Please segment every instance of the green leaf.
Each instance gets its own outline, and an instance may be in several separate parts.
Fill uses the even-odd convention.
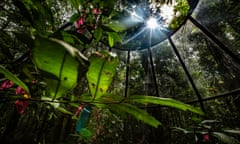
[[[76,13],[72,15],[70,19],[70,23],[71,21],[72,23],[78,20],[80,16],[78,15],[80,14]]]
[[[62,36],[64,41],[70,43],[70,44],[74,44],[75,43],[74,39],[71,34],[70,34],[66,32],[61,32]]]
[[[110,48],[111,47],[113,47],[114,43],[114,37],[112,33],[111,32],[107,32],[108,36],[108,40]]]
[[[85,35],[77,33],[78,32],[72,31],[65,31],[68,33],[72,35],[72,37],[73,35],[75,39],[79,39],[77,40],[82,42],[79,42],[83,44],[87,44],[91,43],[91,39],[88,39]]]
[[[121,42],[122,41],[118,33],[114,32],[112,34],[114,38],[115,41],[117,42]]]
[[[215,123],[219,123],[219,121],[217,120],[204,120],[199,124],[206,124]]]
[[[121,42],[121,39],[119,35],[117,34],[119,33],[113,32],[107,32],[108,36],[109,46],[112,47],[113,47],[115,42]]]
[[[63,113],[70,115],[73,115],[73,113],[69,111],[62,107],[59,107],[56,109]]]
[[[193,117],[192,115],[191,120],[196,123],[201,123],[202,119],[198,117],[194,116]]]
[[[98,27],[94,32],[94,36],[96,39],[96,41],[98,41],[102,38],[103,32],[102,28]]]
[[[152,116],[145,111],[140,109],[137,107],[133,105],[125,103],[121,103],[119,104],[110,104],[106,105],[109,109],[118,113],[121,112],[125,112],[133,116],[137,119],[142,121],[156,128],[160,125],[162,124]]]
[[[184,133],[185,134],[190,133],[194,133],[191,131],[189,131],[180,127],[172,127],[172,129],[174,129],[176,131],[180,131]]]
[[[116,32],[120,32],[126,30],[126,27],[122,24],[117,22],[114,22],[110,23],[104,26],[108,27]]]
[[[232,134],[236,134],[240,135],[240,130],[228,129],[223,130],[224,132]]]
[[[85,128],[83,128],[80,133],[81,136],[88,139],[92,138],[93,134],[89,129]]]
[[[143,96],[137,95],[139,96],[129,96],[127,99],[127,101],[131,102],[135,102],[144,104],[153,103],[151,104],[156,104],[160,105],[165,106],[176,108],[180,110],[186,111],[190,111],[197,114],[201,115],[205,115],[204,114],[199,108],[196,108],[190,105],[182,103],[182,102],[175,100],[171,98],[163,98],[151,96]]]
[[[12,73],[6,69],[2,66],[0,64],[0,73],[4,74],[5,77],[13,82],[19,86],[21,86],[29,95],[30,92],[28,86],[16,76]]]
[[[65,92],[71,89],[75,86],[77,82],[78,70],[78,63],[69,53],[70,51],[73,56],[75,50],[70,48],[72,47],[63,47],[66,45],[61,44],[57,41],[50,40],[46,38],[39,38],[41,37],[37,38],[35,42],[35,46],[32,51],[33,57],[34,62],[39,69],[56,77],[56,78],[45,76],[45,80],[48,86],[50,95],[53,99],[61,97]]]
[[[91,94],[93,98],[93,102],[96,98],[97,99],[104,95],[108,89],[112,81],[114,74],[115,76],[116,69],[118,65],[118,61],[117,57],[113,56],[108,53],[104,51],[99,51],[101,52],[96,52],[89,58],[90,64],[87,74],[87,78]]]
[[[227,144],[240,144],[240,140],[239,142],[236,138],[233,137],[220,132],[212,132],[212,135],[216,137],[216,139],[217,137],[219,141]]]
[[[60,103],[56,100],[52,101],[52,99],[48,97],[43,96],[42,95],[41,100],[45,101],[45,103],[49,104],[51,106],[56,109],[60,106]]]
[[[100,25],[102,29],[106,32],[116,32],[114,30],[107,25]]]
[[[71,56],[77,58],[77,60],[83,65],[81,66],[87,67],[88,65],[88,58],[83,55],[80,51],[69,44],[61,40],[53,38],[50,38],[50,40],[55,42],[59,44],[67,50]],[[73,37],[74,39],[74,36]]]

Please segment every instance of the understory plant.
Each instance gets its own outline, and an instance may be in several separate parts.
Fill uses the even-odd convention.
[[[221,144],[239,144],[240,142],[239,140],[240,132],[239,128],[234,128],[234,129],[226,127],[219,121],[217,120],[207,120],[199,121],[199,118],[197,123],[197,121],[195,121],[195,124],[191,125],[190,126],[186,128],[176,127],[172,127],[173,131],[180,133],[179,140],[179,144],[184,143],[191,143],[201,144],[199,143],[214,144],[218,143]]]

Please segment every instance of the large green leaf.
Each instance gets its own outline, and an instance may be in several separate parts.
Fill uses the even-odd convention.
[[[201,115],[205,115],[204,114],[200,109],[187,104],[181,102],[173,99],[171,98],[163,98],[151,96],[143,96],[140,95],[136,96],[129,96],[126,100],[130,102],[135,102],[145,104],[151,103],[152,104],[156,104],[160,105],[165,106],[176,108],[184,111],[190,111],[197,114]]]
[[[36,65],[43,73],[41,73],[45,76],[45,80],[48,85],[49,90],[49,94],[53,97],[53,99],[61,97],[65,92],[71,89],[75,86],[77,82],[78,70],[78,63],[69,53],[69,47],[67,48],[60,44],[55,39],[55,41],[44,38],[38,37],[35,41],[35,47],[34,47],[32,52],[33,56],[33,59]]]
[[[128,103],[124,103],[123,99],[124,98],[118,95],[115,95],[106,93],[105,95],[104,95],[100,98],[95,100],[94,105],[100,108],[107,108],[113,112],[124,117],[127,115],[125,114],[129,114],[136,118],[138,120],[140,120],[144,122],[149,125],[153,126],[154,127],[159,127],[157,126],[162,124],[161,123],[148,113],[145,111],[133,105]]]
[[[114,75],[116,71],[116,69],[118,65],[118,59],[110,54],[104,51],[99,51],[101,52],[96,52],[89,58],[90,64],[87,74],[87,77],[91,94],[93,98],[93,101],[99,98],[105,94],[111,83]]]
[[[30,92],[28,86],[15,75],[13,74],[2,66],[0,64],[0,73],[4,74],[4,76],[8,79],[12,81],[19,86],[21,86],[28,94]]]
[[[160,125],[162,124],[156,119],[145,111],[133,105],[125,103],[120,103],[118,104],[107,104],[106,106],[112,111],[117,113],[121,112],[125,112],[133,116],[137,119],[142,121],[156,128]]]

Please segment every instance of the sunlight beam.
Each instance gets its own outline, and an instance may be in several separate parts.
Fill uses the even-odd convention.
[[[157,19],[156,19],[152,17],[148,19],[150,20],[147,21],[147,26],[148,28],[153,29],[157,27],[158,25]]]

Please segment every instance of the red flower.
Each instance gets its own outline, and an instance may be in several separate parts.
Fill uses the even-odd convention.
[[[25,111],[29,103],[28,101],[22,100],[17,100],[15,103],[16,109],[18,113],[18,114],[22,115]]]
[[[1,85],[0,90],[7,89],[13,86],[14,84],[12,81],[8,80],[7,80]]]
[[[19,85],[16,89],[16,94],[18,95],[22,94],[26,94],[26,91],[21,87]]]
[[[77,32],[81,34],[83,31],[84,30],[81,29],[77,30]]]
[[[77,28],[77,32],[80,33],[84,32],[83,31],[83,29],[87,28],[85,27],[83,27],[85,20],[84,21],[84,16],[81,17],[81,18],[76,21],[75,27]]]
[[[207,133],[205,134],[204,134],[203,138],[205,141],[209,141],[209,134]]]
[[[77,20],[76,24],[76,28],[81,28],[79,27],[83,25],[85,21],[84,22],[84,17],[82,16],[81,18]]]
[[[29,102],[30,101],[22,100],[17,100],[15,103],[16,109],[18,113],[18,114],[22,115],[25,111],[28,106]],[[16,94],[19,95],[23,94],[24,96],[24,98],[29,99],[30,97],[30,95],[26,93],[26,92],[22,87],[18,86],[16,89]]]
[[[15,103],[16,109],[18,113],[18,114],[22,115],[25,111],[29,103],[28,101],[22,100],[17,100]],[[30,95],[26,94],[26,92],[22,87],[18,86],[16,89],[16,94],[18,95],[23,94],[25,98],[30,98]],[[12,81],[8,80],[6,81],[1,85],[0,90],[7,89],[13,86],[14,84]]]
[[[94,10],[93,8],[93,13],[96,14],[100,14],[101,13],[100,9],[95,8]]]

